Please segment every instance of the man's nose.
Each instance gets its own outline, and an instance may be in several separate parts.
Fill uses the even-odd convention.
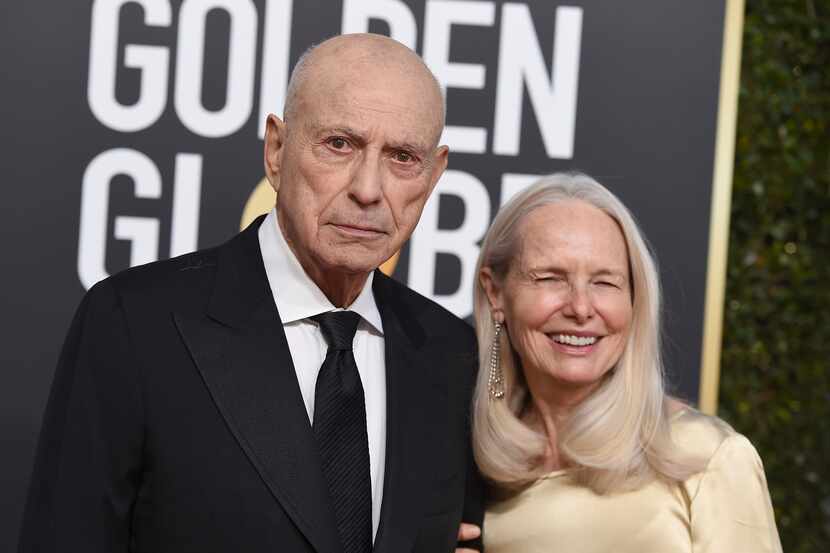
[[[580,324],[589,320],[594,316],[595,312],[591,293],[587,286],[576,284],[571,284],[569,294],[564,311],[565,315],[576,320]]]
[[[382,160],[379,156],[367,151],[357,162],[353,173],[349,191],[350,196],[358,203],[362,205],[370,205],[376,203],[381,200],[383,185],[383,173]]]

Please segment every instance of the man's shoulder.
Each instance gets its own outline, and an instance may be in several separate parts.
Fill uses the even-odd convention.
[[[213,282],[218,264],[218,252],[221,246],[196,251],[169,259],[154,262],[126,269],[108,278],[109,284],[120,293],[132,296],[155,297],[153,296],[187,295],[197,292],[206,285]]]
[[[114,274],[94,285],[87,293],[85,301],[93,304],[101,302],[118,304],[133,314],[143,313],[148,314],[173,311],[199,313],[204,312],[210,301],[223,252],[232,245],[234,238],[227,242],[218,246],[202,249],[172,258],[153,262],[129,268]]]
[[[204,313],[209,303],[213,286],[217,258],[215,247],[183,255],[172,259],[154,262],[123,270],[96,283],[85,294],[76,311],[76,317],[101,331],[112,325],[119,325],[129,320],[131,325],[148,323],[156,325],[171,312],[198,314]]]
[[[475,340],[473,328],[466,322],[436,302],[424,296],[400,282],[378,271],[374,274],[378,289],[382,291],[383,296],[379,300],[399,307],[402,316],[413,316],[428,335],[459,338],[469,340]]]

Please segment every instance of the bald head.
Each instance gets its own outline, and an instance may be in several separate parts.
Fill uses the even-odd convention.
[[[419,91],[425,102],[424,108],[434,120],[436,145],[444,126],[445,114],[444,100],[438,81],[420,57],[406,46],[384,35],[363,33],[336,36],[310,48],[303,53],[292,71],[287,90],[284,112],[286,122],[296,117],[302,108],[305,95],[311,90],[327,86],[333,88],[387,75],[397,77],[407,87]]]

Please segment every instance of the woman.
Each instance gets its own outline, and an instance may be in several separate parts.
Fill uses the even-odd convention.
[[[493,488],[485,523],[484,541],[486,553],[566,552],[781,552],[761,461],[750,443],[718,419],[705,416],[666,395],[659,345],[660,290],[656,265],[631,214],[613,194],[585,174],[553,174],[517,196],[499,212],[482,245],[475,291],[475,310],[481,362],[473,410],[473,438],[476,461]]]

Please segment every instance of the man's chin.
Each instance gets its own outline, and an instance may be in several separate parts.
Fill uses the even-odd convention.
[[[360,255],[356,253],[351,256],[347,250],[326,260],[324,271],[334,273],[339,273],[345,276],[350,275],[365,275],[377,269],[390,256],[380,256],[375,253],[372,255]]]

